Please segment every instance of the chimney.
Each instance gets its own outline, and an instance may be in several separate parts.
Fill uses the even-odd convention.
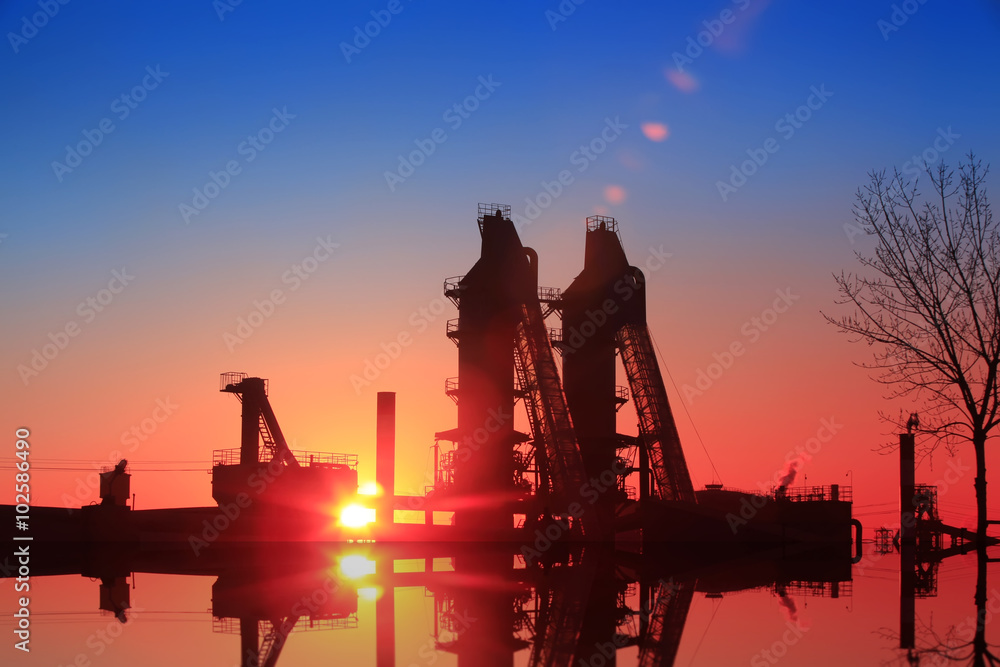
[[[395,392],[377,392],[376,455],[376,482],[383,494],[377,505],[376,516],[377,522],[385,526],[391,525],[393,521],[393,509],[395,486]]]

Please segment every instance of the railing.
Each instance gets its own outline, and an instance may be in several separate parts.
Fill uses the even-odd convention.
[[[797,595],[807,595],[817,597],[853,597],[853,582],[849,580],[845,581],[815,581],[793,580],[779,586],[786,593],[791,593]],[[779,588],[776,584],[775,589]]]
[[[615,396],[616,402],[621,403],[627,403],[630,397],[630,393],[628,387],[620,385],[617,385],[615,389]]]
[[[311,617],[299,618],[292,629],[293,632],[298,632],[322,630],[353,629],[358,628],[358,620],[357,615],[353,613],[345,617]],[[212,629],[213,633],[228,634],[239,634],[241,630],[240,619],[229,617],[213,617]],[[259,623],[266,632],[273,625],[269,622],[265,621]]]
[[[826,486],[798,486],[786,488],[783,493],[776,490],[775,498],[789,500],[793,502],[837,501],[853,502],[852,486],[828,485]]]
[[[489,203],[478,203],[478,221],[481,234],[484,226],[484,216],[495,216],[495,212],[499,211],[505,219],[510,219],[511,215],[511,206],[507,204]]]
[[[237,385],[249,377],[247,373],[243,372],[226,372],[221,374],[220,375],[220,391],[230,391],[229,387]],[[268,393],[268,379],[264,379],[264,392],[266,396]]]
[[[459,332],[459,319],[457,318],[446,321],[446,336],[454,341],[456,345],[458,344]]]
[[[618,226],[615,218],[609,216],[593,215],[586,218],[587,226],[587,231],[607,230],[617,233],[618,231]]]
[[[220,391],[225,391],[228,386],[238,384],[248,377],[248,374],[244,372],[225,372],[220,375]]]
[[[338,453],[302,451],[296,450],[290,452],[302,466],[341,466],[356,470],[358,463],[358,455]],[[240,463],[241,448],[231,448],[233,449],[214,450],[213,455],[213,465],[236,465]],[[263,459],[258,462],[264,463],[269,461]],[[263,449],[260,454],[268,454]]]
[[[459,383],[458,377],[451,377],[445,379],[445,394],[451,398],[456,404],[458,403]]]
[[[540,302],[551,302],[560,300],[562,297],[561,288],[553,287],[548,287],[538,286],[538,297]]]
[[[459,304],[461,293],[464,288],[461,283],[465,276],[456,276],[445,279],[443,287],[443,294],[452,301],[457,308]]]

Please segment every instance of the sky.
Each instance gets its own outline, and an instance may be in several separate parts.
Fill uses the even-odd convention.
[[[433,433],[455,426],[455,406],[442,390],[457,368],[456,350],[443,332],[456,311],[442,296],[443,279],[465,273],[478,259],[477,203],[510,203],[524,244],[539,251],[541,284],[565,288],[582,267],[585,218],[595,214],[615,216],[631,262],[648,268],[648,311],[695,486],[714,481],[755,490],[816,437],[798,484],[853,483],[856,513],[868,529],[890,522],[897,497],[897,459],[873,452],[893,436],[877,412],[914,411],[920,405],[890,402],[857,364],[872,353],[826,324],[821,313],[840,314],[832,273],[856,268],[854,253],[871,247],[851,230],[853,196],[872,170],[913,167],[915,159],[955,166],[972,149],[987,163],[997,156],[1000,5],[993,2],[846,2],[831,4],[757,0],[682,4],[550,1],[538,3],[292,2],[276,4],[205,2],[168,4],[7,2],[0,5],[3,150],[0,154],[0,337],[0,462],[11,468],[18,427],[30,430],[33,504],[78,506],[98,500],[93,469],[127,457],[138,508],[211,504],[208,470],[213,450],[239,446],[239,404],[218,391],[218,373],[237,370],[270,379],[270,399],[293,449],[358,453],[361,482],[374,480],[375,392],[397,391],[397,493],[419,492],[428,481]],[[917,482],[938,483],[945,519],[971,526],[973,454],[970,448],[922,462]],[[634,414],[620,412],[620,431],[635,433]],[[730,359],[724,353],[739,342],[745,352]]]

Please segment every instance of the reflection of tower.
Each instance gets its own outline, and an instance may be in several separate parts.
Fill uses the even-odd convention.
[[[512,667],[514,663],[514,653],[519,647],[513,640],[512,632],[515,622],[515,588],[509,585],[500,585],[502,574],[510,569],[512,561],[511,553],[501,550],[478,550],[460,554],[454,558],[455,574],[475,578],[487,585],[478,587],[464,586],[455,587],[452,592],[453,606],[445,617],[450,634],[454,639],[448,650],[456,654],[458,667]]]
[[[241,642],[241,666],[246,667],[273,667],[276,663],[291,632],[357,628],[357,591],[331,578],[325,569],[294,573],[241,571],[222,573],[212,587],[213,631],[224,633],[239,634]]]
[[[120,622],[125,623],[127,619],[126,612],[130,607],[130,591],[126,576],[117,577],[102,577],[100,587],[100,610],[111,612]]]
[[[915,610],[916,564],[914,486],[915,466],[914,437],[912,433],[903,433],[899,435],[900,467],[900,644],[900,648],[915,648]]]
[[[694,593],[695,586],[694,582],[676,582],[672,579],[668,581],[660,581],[653,600],[647,630],[640,643],[639,665],[643,665],[668,667],[674,663]]]

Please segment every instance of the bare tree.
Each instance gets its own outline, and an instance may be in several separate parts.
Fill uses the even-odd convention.
[[[884,172],[871,172],[869,184],[858,191],[853,217],[875,244],[873,255],[854,252],[863,269],[859,272],[835,275],[840,304],[853,306],[853,313],[840,317],[823,316],[844,332],[874,348],[873,360],[860,365],[873,370],[873,379],[889,387],[887,398],[910,398],[921,408],[919,432],[931,435],[932,444],[953,447],[972,441],[976,459],[977,532],[982,537],[987,533],[985,445],[998,421],[998,366],[1000,362],[1000,236],[988,202],[985,184],[988,169],[971,152],[956,174],[943,164],[928,172],[932,192],[926,198],[897,169],[889,179]]]

